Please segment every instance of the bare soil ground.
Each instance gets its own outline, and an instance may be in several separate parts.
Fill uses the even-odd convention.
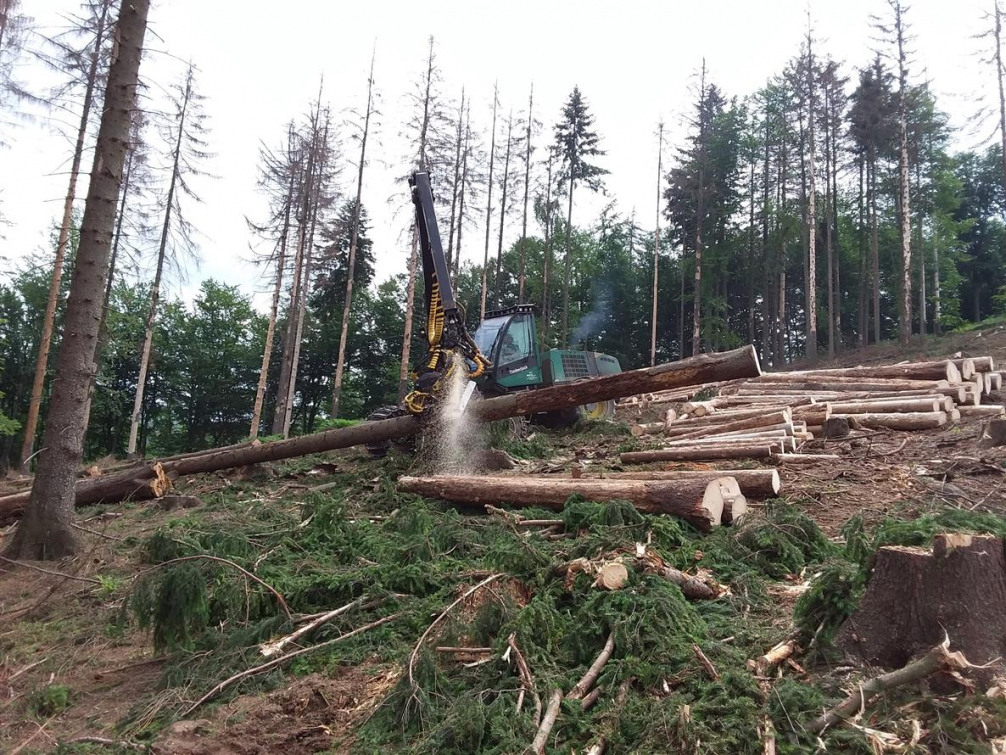
[[[122,586],[143,566],[136,548],[143,538],[178,517],[155,503],[88,510],[80,523],[86,553],[71,561],[0,573],[0,752],[53,753],[62,744],[65,752],[87,752],[81,737],[125,741],[157,711],[158,703],[185,691],[162,688],[162,658],[154,655],[149,635],[134,628],[121,629],[116,620],[122,611]],[[850,441],[814,441],[814,448],[842,454],[842,461],[782,468],[783,498],[802,507],[830,537],[856,513],[874,521],[892,514],[908,519],[939,506],[1006,515],[1006,449],[977,450],[980,422],[972,421],[936,431],[909,433],[886,431]],[[151,750],[161,755],[257,755],[261,753],[350,752],[354,729],[369,716],[398,680],[402,668],[372,659],[328,673],[286,678],[279,690],[242,696],[161,731]],[[1006,332],[998,327],[990,332],[961,334],[915,346],[906,353],[888,345],[842,356],[838,364],[876,363],[963,351],[965,355],[991,355],[1006,365]],[[258,492],[250,505],[288,505],[283,498],[290,489],[328,481],[336,470],[363,470],[370,462],[356,450],[327,455],[327,464],[282,477],[282,469],[258,470]],[[567,473],[570,463],[610,466],[617,462],[617,438],[572,436],[553,458],[525,463],[527,471]],[[70,695],[65,710],[34,711],[35,695],[49,685],[66,685]],[[180,482],[180,491],[206,497],[231,485],[231,478],[222,474]],[[782,584],[772,589],[782,627],[787,621],[797,592]],[[697,465],[663,465],[667,468],[692,468]]]

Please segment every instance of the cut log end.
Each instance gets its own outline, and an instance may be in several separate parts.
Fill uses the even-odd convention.
[[[607,590],[617,590],[623,588],[628,582],[629,575],[626,566],[620,561],[613,561],[604,564],[598,569],[595,584],[600,587]]]

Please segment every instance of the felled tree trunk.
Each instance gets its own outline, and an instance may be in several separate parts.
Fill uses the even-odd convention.
[[[725,379],[757,376],[760,372],[757,355],[751,345],[732,351],[702,355],[649,368],[558,385],[539,390],[522,392],[474,402],[469,405],[468,412],[479,421],[489,421],[579,406],[649,391],[699,384]],[[241,447],[231,447],[165,463],[163,471],[185,476],[289,458],[410,436],[420,431],[422,422],[415,416],[405,416],[334,429],[289,439]],[[20,514],[24,506],[13,496],[0,497],[0,522]],[[152,466],[134,468],[121,474],[128,480],[154,477]],[[119,475],[110,475],[100,478],[114,491]],[[100,498],[107,503],[122,499],[108,494]]]
[[[147,500],[163,496],[172,488],[171,477],[160,464],[155,464],[151,467],[144,467],[113,475],[106,475],[79,481],[76,490],[75,506],[84,506],[126,500]],[[0,522],[9,521],[23,512],[30,495],[30,489],[14,494],[0,497]]]
[[[881,428],[912,431],[937,428],[946,424],[948,417],[944,411],[936,412],[872,413],[842,414],[834,413],[833,417],[844,417],[852,419],[861,427],[874,429]]]
[[[688,447],[670,448],[648,451],[626,452],[619,455],[622,464],[632,464],[665,461],[681,461],[769,458],[774,454],[774,444],[766,442],[747,445],[722,444],[724,445],[702,444]]]
[[[718,479],[708,482],[700,480],[663,482],[622,479],[562,479],[542,478],[438,475],[429,477],[400,477],[398,483],[398,490],[468,505],[503,504],[518,506],[541,506],[561,511],[569,496],[578,495],[596,502],[625,500],[644,513],[676,515],[704,531],[721,523],[724,507],[724,497]]]
[[[720,470],[698,471],[687,470],[659,471],[603,472],[598,475],[605,479],[627,479],[665,481],[703,480],[707,483],[720,477],[731,477],[735,479],[744,495],[752,497],[771,497],[777,495],[781,487],[779,472],[773,469],[750,469],[748,470]]]
[[[869,366],[774,373],[765,376],[766,380],[784,380],[808,377],[813,379],[836,377],[902,379],[945,379],[951,382],[960,382],[962,378],[960,371],[952,361],[944,361],[909,363],[896,365]]]
[[[941,643],[946,633],[953,649],[962,653],[974,664],[979,666],[1006,657],[1006,562],[1001,538],[990,536],[944,534],[936,537],[932,549],[901,546],[884,546],[877,551],[873,571],[859,607],[840,629],[836,637],[838,647],[870,664],[886,668],[901,668],[912,658]],[[971,671],[979,676],[992,676],[994,668]]]

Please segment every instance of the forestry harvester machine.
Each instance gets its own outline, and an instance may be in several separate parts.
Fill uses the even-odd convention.
[[[427,353],[418,365],[412,391],[406,396],[402,405],[382,407],[371,414],[367,420],[383,420],[410,413],[421,416],[429,412],[437,402],[445,400],[456,370],[462,370],[467,383],[461,397],[463,411],[473,395],[490,397],[622,372],[618,360],[609,355],[581,350],[552,349],[543,351],[538,342],[535,311],[532,305],[522,304],[488,312],[472,336],[466,328],[464,308],[456,300],[438,229],[429,172],[414,172],[409,180],[420,247],[424,281],[426,322],[422,332],[427,342]],[[614,401],[604,401],[571,409],[545,413],[525,419],[553,428],[570,426],[581,418],[599,419],[610,418],[614,415]],[[390,442],[367,446],[371,453],[382,456],[390,447]]]

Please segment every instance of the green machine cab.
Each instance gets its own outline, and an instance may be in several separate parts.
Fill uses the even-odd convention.
[[[621,369],[617,359],[609,355],[584,350],[552,349],[543,352],[538,345],[535,308],[531,305],[524,304],[489,312],[473,334],[473,338],[479,349],[493,364],[476,382],[482,395],[493,396],[520,390],[535,389],[570,382],[581,379],[620,373]],[[581,417],[596,419],[611,418],[614,413],[614,401],[606,401],[587,405],[574,410],[551,412],[534,419],[548,426],[569,426]]]

